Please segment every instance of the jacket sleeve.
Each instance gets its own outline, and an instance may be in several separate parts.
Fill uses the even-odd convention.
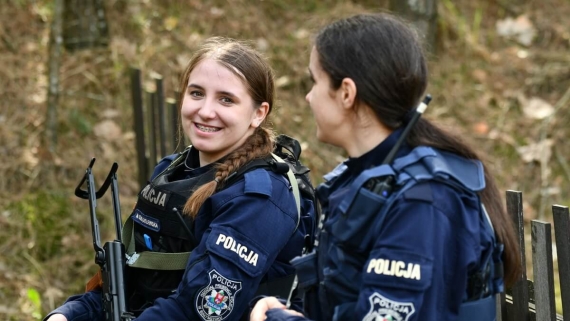
[[[199,244],[192,254],[177,292],[165,299],[157,299],[152,307],[145,310],[137,319],[138,321],[153,320],[238,320],[248,308],[248,302],[252,299],[263,276],[270,268],[276,257],[289,241],[297,225],[297,212],[293,196],[285,179],[270,178],[266,170],[255,171],[246,174],[245,179],[214,195],[204,204],[196,220],[196,224],[200,225],[200,215],[214,215],[215,219],[205,228]]]
[[[51,312],[44,318],[44,321],[48,319],[51,315],[58,314],[62,314],[66,317],[68,321],[84,321],[103,320],[102,307],[101,293],[98,289],[68,298],[64,304]]]
[[[387,214],[386,219],[380,228],[373,248],[369,255],[362,272],[362,285],[356,307],[357,320],[374,320],[378,318],[413,321],[426,320],[453,319],[452,315],[457,315],[459,307],[466,292],[467,272],[470,264],[475,261],[476,243],[472,238],[476,231],[468,229],[478,223],[476,218],[467,217],[473,213],[468,209],[462,208],[461,197],[449,193],[445,201],[437,201],[429,202],[405,199],[398,200]],[[464,216],[469,222],[463,221]]]

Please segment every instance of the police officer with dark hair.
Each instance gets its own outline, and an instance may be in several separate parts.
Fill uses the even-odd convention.
[[[399,19],[388,14],[362,14],[333,22],[319,32],[310,56],[309,66],[313,87],[306,97],[314,114],[319,140],[343,148],[350,157],[328,174],[316,191],[325,217],[316,252],[293,260],[297,271],[300,291],[304,293],[304,311],[293,311],[273,296],[258,301],[251,315],[251,320],[345,320],[495,320],[495,294],[503,291],[503,283],[512,284],[518,274],[517,244],[512,224],[503,208],[500,195],[492,177],[472,149],[455,137],[421,117],[407,132],[406,125],[414,118],[427,86],[427,66],[422,48],[415,32]],[[398,148],[397,142],[402,137],[403,144]],[[387,155],[395,150],[393,159]]]

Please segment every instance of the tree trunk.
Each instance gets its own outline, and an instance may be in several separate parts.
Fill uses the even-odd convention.
[[[59,94],[59,72],[62,50],[62,27],[63,5],[63,0],[54,0],[54,8],[53,19],[51,24],[50,33],[48,65],[48,84],[47,107],[46,123],[45,127],[48,149],[52,153],[56,152],[57,142],[57,113]]]
[[[64,37],[64,45],[67,50],[71,51],[100,46],[107,46],[109,41],[108,26],[103,3],[103,0],[65,0],[64,23],[63,31]]]
[[[437,17],[437,0],[390,0],[390,9],[395,13],[410,21],[417,28],[419,33],[425,38],[425,41],[428,51],[435,53],[436,49]]]

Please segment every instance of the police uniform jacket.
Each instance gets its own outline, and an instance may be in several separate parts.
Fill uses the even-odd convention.
[[[155,301],[154,305],[146,309],[136,320],[237,320],[243,315],[262,280],[266,281],[293,274],[294,270],[289,263],[292,258],[301,254],[305,232],[302,225],[298,226],[298,214],[291,186],[285,176],[260,168],[248,172],[234,184],[212,195],[201,208],[195,220],[193,231],[199,243],[192,252],[181,282],[175,292],[167,298],[160,298]],[[63,313],[69,321],[102,320],[100,291],[93,291],[81,295],[70,297],[64,305],[49,314]],[[197,151],[191,150],[185,162],[186,168],[178,173],[180,179],[185,179],[199,175],[211,170],[211,166],[198,167]]]
[[[361,212],[350,214],[355,216],[347,219],[339,208],[350,193],[352,184],[365,170],[379,166],[396,142],[402,130],[397,130],[375,148],[358,158],[350,158],[324,177],[326,182],[318,187],[317,192],[323,211],[327,216],[319,238],[317,250],[317,288],[309,290],[305,299],[305,315],[312,320],[396,320],[408,321],[429,320],[458,320],[461,303],[469,300],[468,275],[478,271],[492,250],[493,233],[489,233],[482,215],[480,200],[476,193],[447,183],[443,180],[422,180],[392,200],[388,209],[383,207],[375,209],[371,219],[349,238],[341,240],[343,233],[357,224],[356,219],[376,205],[362,200],[357,205]],[[301,317],[292,316],[276,308],[267,312],[268,320],[307,320]],[[409,157],[412,148],[403,145],[395,158]],[[474,320],[483,320],[474,315]]]

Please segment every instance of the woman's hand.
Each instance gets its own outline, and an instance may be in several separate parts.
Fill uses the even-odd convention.
[[[68,321],[66,317],[62,314],[53,314],[55,315],[51,315],[46,321]]]
[[[289,309],[276,298],[274,297],[268,297],[261,299],[257,302],[250,315],[250,321],[262,321],[266,320],[266,312],[271,309],[282,309],[287,313],[293,316],[298,316],[303,317],[302,313]]]

